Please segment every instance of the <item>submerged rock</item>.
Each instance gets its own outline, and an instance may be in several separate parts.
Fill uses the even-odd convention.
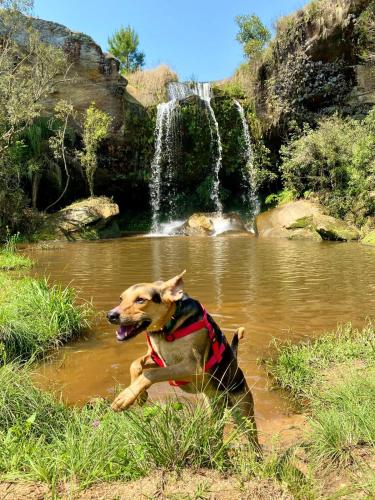
[[[188,236],[195,235],[204,235],[209,236],[231,232],[247,232],[245,225],[239,214],[235,213],[221,214],[213,212],[214,213],[196,213],[189,217],[189,218],[180,229],[180,233]]]
[[[317,241],[325,240],[342,241],[359,240],[359,231],[340,219],[329,216],[324,213],[324,208],[318,204],[305,200],[299,200],[297,201],[288,203],[267,211],[257,216],[256,221],[256,226],[257,232],[260,237],[296,239],[305,239]]]
[[[65,238],[69,240],[86,239],[99,239],[101,236],[101,231],[105,229],[112,220],[114,216],[119,214],[119,206],[107,197],[93,197],[76,202],[68,206],[56,213],[48,217],[44,228],[50,236],[58,239]]]
[[[361,240],[361,244],[375,246],[375,230],[374,230],[370,232]]]

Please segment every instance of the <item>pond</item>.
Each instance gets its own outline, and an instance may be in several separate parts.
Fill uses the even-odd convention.
[[[245,338],[240,343],[239,360],[254,394],[257,421],[267,421],[284,416],[294,410],[282,392],[272,390],[270,381],[257,360],[272,355],[270,344],[275,338],[296,341],[316,336],[340,323],[350,321],[357,326],[363,325],[367,317],[374,316],[375,304],[375,249],[358,244],[258,239],[249,235],[213,237],[166,237],[162,238],[136,237],[102,241],[58,244],[56,248],[47,250],[34,248],[29,251],[37,262],[33,274],[49,276],[52,281],[76,287],[84,299],[92,300],[96,310],[105,312],[117,304],[121,292],[132,284],[170,278],[186,268],[185,289],[188,294],[201,301],[230,338],[239,325],[246,328]],[[108,324],[103,313],[85,337],[60,349],[57,354],[38,368],[37,380],[41,386],[59,388],[68,404],[83,404],[93,397],[102,396],[111,399],[116,385],[129,383],[129,366],[131,361],[146,352],[146,342],[144,334],[123,343],[116,342],[115,326]],[[154,386],[151,392],[152,398],[162,398],[176,390],[165,383]]]

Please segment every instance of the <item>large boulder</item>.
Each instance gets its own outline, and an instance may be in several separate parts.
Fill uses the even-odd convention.
[[[361,243],[367,245],[375,246],[375,230],[374,230],[370,232],[361,240]]]
[[[239,214],[233,212],[228,214],[210,213],[196,213],[190,216],[181,228],[179,232],[185,235],[198,235],[211,236],[231,232],[247,232],[245,225]]]
[[[317,241],[325,240],[344,241],[357,240],[359,237],[359,231],[345,222],[339,219],[326,215],[323,208],[319,204],[304,200],[293,201],[262,213],[256,217],[256,229],[259,237],[297,239],[307,239]]]
[[[51,238],[72,240],[83,239],[98,239],[101,232],[105,230],[114,217],[119,214],[119,206],[107,197],[101,197],[93,197],[76,202],[53,214],[47,217],[43,232]]]

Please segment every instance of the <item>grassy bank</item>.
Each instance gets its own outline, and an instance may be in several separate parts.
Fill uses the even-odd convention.
[[[0,252],[0,271],[7,271],[22,268],[32,267],[33,261],[29,258],[21,254],[17,251],[17,247],[18,235],[14,235],[9,237],[8,238],[5,244],[1,247]]]
[[[364,329],[358,330],[349,325],[341,327],[335,332],[326,335],[316,341],[301,345],[284,344],[278,347],[278,354],[275,360],[268,363],[268,368],[279,385],[291,391],[293,395],[303,403],[309,416],[309,427],[304,445],[306,449],[308,460],[312,466],[316,477],[320,477],[324,485],[335,477],[343,478],[342,483],[346,485],[342,493],[356,495],[352,498],[367,497],[372,499],[375,495],[374,469],[375,465],[375,325],[370,321]]]
[[[76,305],[77,293],[69,287],[65,288],[57,285],[49,285],[47,279],[37,279],[26,277],[16,278],[0,272],[0,356],[7,361],[15,359],[26,360],[33,356],[37,357],[51,349],[71,339],[87,326],[90,314],[90,308],[87,304]]]
[[[35,388],[31,383],[27,368],[9,364],[0,368],[0,481],[42,481],[55,491],[68,482],[73,488],[82,490],[93,483],[113,481],[130,481],[162,471],[179,475],[188,469],[190,474],[198,474],[203,470],[207,478],[219,471],[223,478],[231,475],[233,487],[253,481],[264,481],[270,492],[277,492],[276,498],[288,498],[286,491],[294,491],[297,498],[303,498],[302,492],[308,490],[308,483],[294,467],[292,453],[268,452],[261,462],[257,461],[253,451],[247,444],[241,431],[230,426],[223,439],[223,428],[232,421],[229,411],[220,417],[208,411],[204,404],[195,405],[173,401],[135,409],[116,415],[105,401],[99,401],[81,409],[68,408],[53,397]]]

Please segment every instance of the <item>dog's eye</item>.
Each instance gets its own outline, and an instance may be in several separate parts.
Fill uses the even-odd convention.
[[[146,302],[146,299],[142,298],[143,297],[138,297],[135,301],[135,303],[140,304],[142,304]]]

